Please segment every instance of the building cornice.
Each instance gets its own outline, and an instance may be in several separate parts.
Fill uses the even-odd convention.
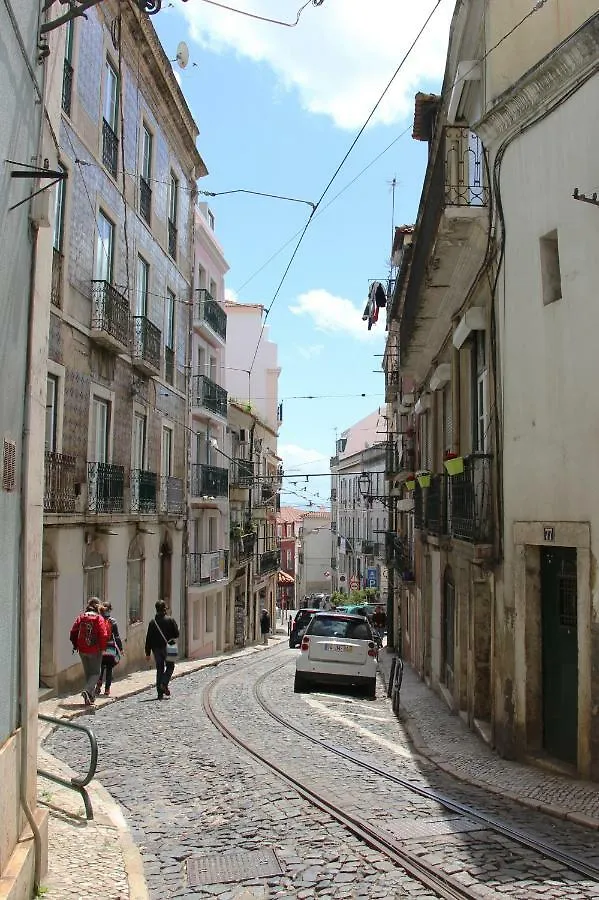
[[[495,100],[493,105],[473,127],[487,146],[509,138],[531,123],[541,115],[554,109],[575,89],[583,84],[594,74],[599,71],[599,12],[589,19],[576,31],[560,44]]]

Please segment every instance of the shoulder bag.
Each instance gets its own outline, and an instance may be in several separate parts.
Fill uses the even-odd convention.
[[[156,619],[153,619],[155,625],[166,644],[166,654],[167,660],[173,662],[177,660],[179,656],[179,650],[177,641],[175,639],[167,640],[166,636],[165,636]]]

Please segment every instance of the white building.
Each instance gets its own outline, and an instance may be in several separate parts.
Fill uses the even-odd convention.
[[[278,381],[280,370],[278,364],[277,347],[269,338],[270,329],[262,324],[264,308],[261,304],[245,304],[228,301],[224,306],[228,316],[227,353],[229,361],[226,380],[227,389],[230,396],[251,406],[264,421],[278,430],[282,420],[282,411],[278,402]]]
[[[297,569],[297,602],[300,607],[304,598],[312,593],[331,593],[331,587],[332,579],[330,543],[331,527],[331,514],[329,510],[315,510],[302,513],[299,534]]]

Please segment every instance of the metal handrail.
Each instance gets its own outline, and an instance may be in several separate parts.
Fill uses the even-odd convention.
[[[87,773],[83,778],[75,776],[69,781],[57,775],[38,768],[36,773],[43,777],[79,793],[83,799],[87,820],[93,820],[93,810],[90,798],[85,788],[91,781],[96,773],[98,757],[98,746],[95,734],[89,727],[40,713],[37,718],[55,725],[83,732],[88,736],[91,748],[91,758]]]

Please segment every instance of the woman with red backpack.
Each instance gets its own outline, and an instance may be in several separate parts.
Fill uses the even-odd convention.
[[[101,670],[102,658],[108,642],[108,628],[103,617],[100,612],[100,599],[92,596],[88,601],[85,611],[77,617],[70,630],[70,638],[74,651],[78,652],[80,656],[86,681],[82,696],[86,706],[92,706],[94,702],[96,684]]]

